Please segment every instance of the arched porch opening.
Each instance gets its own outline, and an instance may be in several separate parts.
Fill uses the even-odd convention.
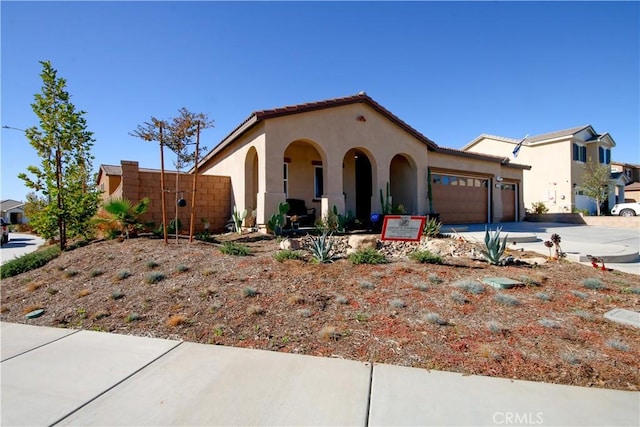
[[[343,191],[345,198],[345,211],[351,211],[360,222],[364,224],[368,224],[370,219],[372,203],[375,165],[371,154],[362,148],[353,148],[346,153],[343,159]]]
[[[417,214],[417,174],[415,162],[409,157],[403,154],[397,154],[392,158],[389,169],[390,185],[390,193],[392,197],[392,202],[394,207],[402,207],[407,214]]]

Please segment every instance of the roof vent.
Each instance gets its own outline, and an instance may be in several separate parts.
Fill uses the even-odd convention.
[[[366,95],[366,92],[365,91],[361,91],[357,94],[360,95]]]

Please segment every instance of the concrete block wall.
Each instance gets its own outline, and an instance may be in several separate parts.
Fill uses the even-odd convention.
[[[195,212],[195,232],[203,231],[205,218],[210,222],[210,232],[219,232],[224,231],[224,226],[231,216],[231,177],[207,175],[198,175],[197,180]],[[162,207],[161,176],[160,171],[144,170],[139,170],[137,162],[122,161],[122,179],[123,197],[128,199],[135,203],[145,197],[150,199],[148,211],[142,218],[146,221],[151,221],[155,223],[155,227],[159,227],[162,222]],[[188,233],[193,192],[193,175],[184,173],[179,175],[178,198],[184,198],[188,204],[184,207],[178,207],[178,217],[182,224],[182,231]],[[176,174],[165,172],[165,203],[168,221],[172,220],[175,216],[176,208]]]

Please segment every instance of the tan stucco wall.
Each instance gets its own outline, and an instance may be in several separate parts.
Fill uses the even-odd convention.
[[[335,205],[340,212],[346,212],[344,193],[348,186],[343,187],[343,165],[347,153],[353,149],[359,149],[368,154],[372,167],[373,184],[371,202],[371,211],[379,211],[379,189],[385,189],[388,181],[391,161],[395,155],[401,154],[408,158],[415,168],[415,182],[410,184],[415,188],[416,198],[414,209],[416,213],[426,213],[426,177],[428,152],[424,144],[365,104],[354,104],[344,106],[274,118],[259,124],[249,134],[244,135],[229,147],[224,149],[210,161],[201,166],[201,173],[231,176],[233,203],[241,210],[246,208],[245,185],[245,159],[250,148],[254,147],[258,155],[258,175],[257,224],[264,224],[271,214],[277,211],[278,202],[285,200],[283,185],[283,160],[290,155],[300,161],[308,163],[313,160],[322,161],[324,182],[324,196],[321,202],[313,202],[313,176],[307,174],[289,183],[289,197],[306,199],[308,207],[317,207],[319,217]],[[297,166],[292,162],[290,166],[290,176],[294,177]],[[365,121],[357,120],[364,115]]]

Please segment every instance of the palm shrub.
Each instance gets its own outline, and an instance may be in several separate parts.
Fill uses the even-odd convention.
[[[141,220],[141,216],[146,213],[150,202],[149,198],[144,198],[134,205],[130,200],[123,198],[115,198],[106,202],[103,206],[104,211],[111,216],[108,218],[98,218],[99,222],[103,221],[115,223],[119,226],[122,234],[128,238],[132,235],[134,235],[140,230],[144,228],[144,224]]]
[[[307,250],[311,253],[313,260],[318,263],[327,263],[333,261],[333,244],[332,233],[330,233],[325,229],[320,236],[310,236],[306,246]]]
[[[490,264],[495,265],[499,265],[502,259],[507,243],[508,233],[504,238],[501,243],[500,238],[500,234],[503,228],[498,227],[495,232],[491,232],[485,226],[485,237],[484,239],[485,247],[482,251],[483,255]]]

